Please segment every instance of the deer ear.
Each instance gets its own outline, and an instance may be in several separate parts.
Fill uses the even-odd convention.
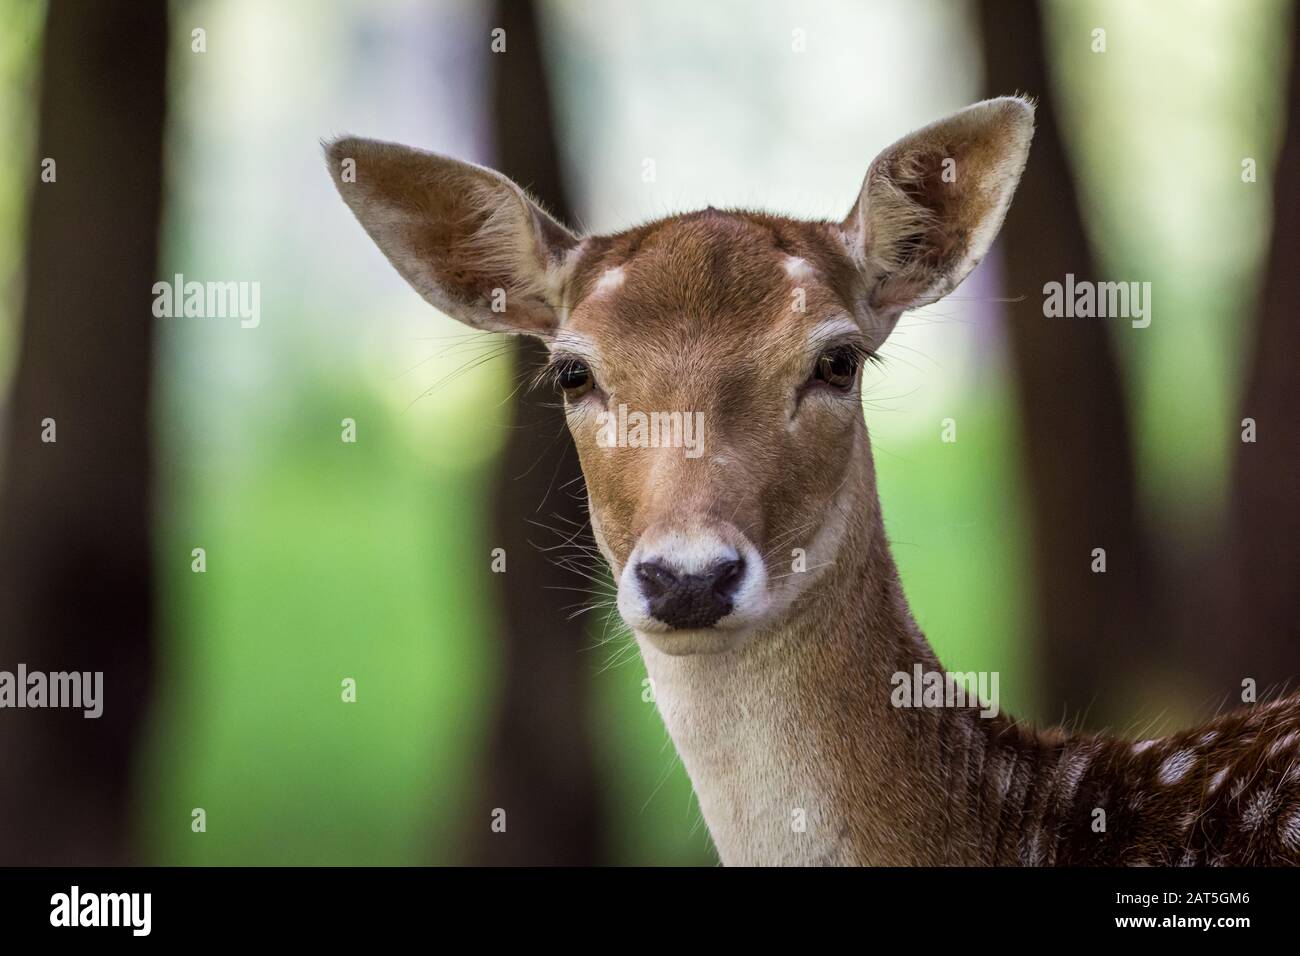
[[[871,164],[855,206],[840,227],[862,280],[855,294],[855,305],[881,333],[882,340],[903,311],[931,303],[952,291],[983,258],[1001,225],[1027,159],[1033,128],[1034,107],[1026,98],[1006,97],[980,102],[906,136],[882,152]]]
[[[362,226],[408,283],[437,309],[475,328],[549,337],[560,324],[559,310],[568,253],[579,241],[526,196],[523,190],[503,175],[489,169],[396,144],[346,136],[325,146],[327,162],[337,189]]]

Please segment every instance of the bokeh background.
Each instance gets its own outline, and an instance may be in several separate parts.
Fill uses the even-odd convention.
[[[1026,92],[1039,100],[1039,129],[1024,182],[995,252],[950,299],[906,317],[864,387],[888,529],[915,614],[948,667],[999,672],[1003,708],[1032,720],[1149,734],[1238,701],[1246,678],[1268,694],[1300,674],[1297,316],[1300,312],[1300,112],[1294,7],[1279,0],[777,2],[392,0],[0,3],[0,413],[0,668],[104,670],[105,716],[0,710],[0,862],[235,864],[600,863],[709,864],[716,861],[684,773],[647,695],[636,650],[608,610],[601,569],[588,557],[582,485],[552,397],[523,387],[537,350],[469,332],[430,308],[400,280],[333,193],[318,142],[346,131],[410,144],[503,168],[577,228],[601,232],[709,203],[840,219],[851,205],[871,157],[902,133],[987,95]],[[1042,285],[1066,276],[1152,283],[1152,321],[1043,318]],[[178,273],[191,280],[260,282],[262,321],[152,317],[152,283]],[[507,833],[489,830],[496,807],[507,809]],[[56,419],[57,443],[40,441],[44,418]],[[496,547],[507,549],[507,573],[490,571]],[[1107,550],[1106,574],[1090,570],[1096,547]],[[357,702],[341,701],[343,679],[356,680]],[[44,158],[56,160],[57,181],[41,182]]]

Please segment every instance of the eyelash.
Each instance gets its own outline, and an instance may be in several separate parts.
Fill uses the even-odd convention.
[[[541,371],[539,377],[550,389],[566,392],[566,397],[575,398],[567,395],[570,390],[564,387],[564,379],[577,369],[586,370],[589,384],[576,398],[579,398],[598,387],[590,364],[585,360],[577,356],[561,354],[553,357]]]
[[[829,344],[822,348],[815,359],[807,380],[801,392],[822,384],[841,393],[849,392],[858,379],[859,372],[866,363],[879,363],[878,355],[855,340]],[[823,361],[829,358],[848,358],[852,364],[852,372],[846,385],[839,385],[822,377]]]

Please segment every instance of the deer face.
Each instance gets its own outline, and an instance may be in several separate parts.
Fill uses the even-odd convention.
[[[838,520],[831,520],[832,504],[857,450],[866,453],[857,372],[871,348],[842,291],[851,285],[853,270],[833,226],[708,211],[663,221],[618,236],[588,241],[573,279],[573,308],[551,343],[551,369],[565,397],[568,422],[583,464],[597,537],[619,580],[619,611],[628,624],[670,652],[722,647],[780,613],[833,556]]]
[[[613,236],[578,239],[544,213],[512,182],[489,170],[398,146],[345,137],[326,149],[339,192],[400,273],[433,305],[474,327],[538,336],[550,350],[549,376],[561,394],[588,488],[593,530],[619,581],[618,609],[629,626],[668,654],[724,651],[779,619],[838,553],[857,475],[873,481],[860,394],[861,371],[906,309],[933,302],[954,288],[982,258],[1000,224],[1027,156],[1033,109],[1019,98],[981,103],[896,142],[872,163],[855,206],[843,222],[803,222],[760,214],[707,211],[670,218]],[[345,160],[354,160],[355,182],[344,178]]]

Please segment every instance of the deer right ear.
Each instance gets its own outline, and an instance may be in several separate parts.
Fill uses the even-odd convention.
[[[475,328],[550,337],[560,324],[560,300],[566,275],[565,262],[579,240],[528,198],[521,188],[495,171],[406,146],[346,136],[325,146],[328,165],[337,189],[362,226],[408,283],[437,309]]]
[[[1001,225],[1026,162],[1033,131],[1034,107],[1026,98],[1004,97],[981,102],[914,132],[883,151],[871,164],[855,207],[839,227],[860,278],[854,298],[859,317],[883,340],[903,311],[933,302],[952,291],[984,257]]]

